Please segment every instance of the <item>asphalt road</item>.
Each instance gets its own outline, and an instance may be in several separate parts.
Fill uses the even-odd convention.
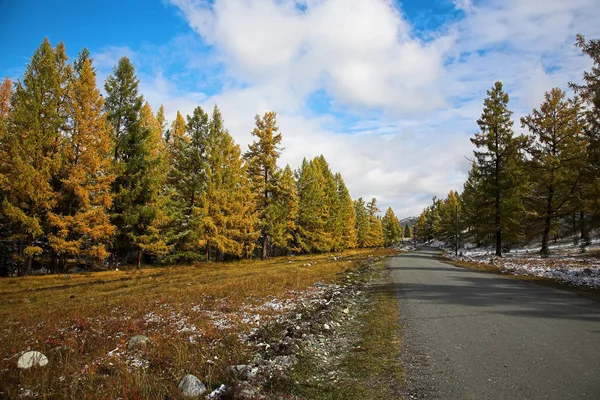
[[[406,398],[463,399],[600,399],[600,303],[569,293],[523,281],[455,267],[438,261],[435,250],[422,250],[391,258],[389,264],[394,286],[381,289],[397,291],[400,302],[403,331],[403,360],[409,388]]]

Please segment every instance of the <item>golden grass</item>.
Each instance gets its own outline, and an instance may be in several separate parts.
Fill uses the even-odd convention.
[[[294,296],[292,291],[303,290],[318,281],[331,282],[342,277],[344,272],[357,267],[357,262],[371,254],[383,254],[389,250],[353,250],[335,255],[342,258],[335,261],[330,254],[281,258],[264,261],[244,261],[228,263],[201,263],[191,266],[173,267],[0,279],[0,391],[12,397],[22,394],[22,388],[30,390],[34,397],[55,398],[113,398],[132,399],[155,398],[178,398],[177,381],[186,373],[194,373],[210,387],[228,382],[228,365],[244,362],[249,355],[238,335],[249,328],[240,322],[229,328],[219,329],[207,315],[228,315],[236,323],[242,306],[257,305],[272,297]],[[49,366],[29,371],[16,370],[18,354],[29,349],[39,350],[50,358]],[[141,354],[125,353],[125,342],[135,334],[145,334],[151,338],[153,345]],[[134,365],[140,362],[146,363],[141,368]],[[308,268],[303,265],[309,262],[314,264]]]

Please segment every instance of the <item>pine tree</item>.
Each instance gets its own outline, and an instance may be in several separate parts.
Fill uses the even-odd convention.
[[[321,155],[313,160],[315,166],[320,177],[320,182],[322,182],[324,196],[321,203],[321,211],[324,222],[324,233],[323,237],[324,241],[323,245],[324,251],[337,250],[342,250],[342,245],[343,223],[339,201],[337,183],[324,156]]]
[[[245,153],[244,157],[247,161],[249,175],[253,185],[253,190],[257,197],[257,210],[259,214],[259,224],[261,232],[261,241],[262,245],[261,254],[261,258],[264,259],[268,257],[269,238],[272,227],[268,218],[268,211],[277,183],[275,179],[277,170],[277,160],[279,156],[279,146],[283,136],[278,132],[279,128],[276,124],[276,112],[266,112],[262,118],[258,115],[255,116],[255,127],[251,134],[258,139],[249,145],[249,150]]]
[[[159,190],[156,174],[161,162],[152,156],[156,153],[152,146],[152,130],[143,126],[140,116],[144,101],[142,96],[138,94],[138,80],[133,66],[128,58],[122,57],[112,73],[106,80],[105,87],[107,94],[105,106],[112,129],[115,144],[113,154],[114,165],[117,173],[113,188],[115,194],[112,212],[112,221],[118,228],[114,251],[124,257],[129,251],[137,250],[137,266],[140,267],[144,251],[154,252],[159,249],[164,250],[163,246],[157,246],[157,234],[154,222],[158,214],[153,206]]]
[[[324,252],[330,250],[328,236],[326,230],[326,222],[327,210],[324,205],[325,201],[325,184],[318,168],[313,161],[308,161],[304,159],[300,168],[297,174],[297,190],[299,198],[298,227],[298,243],[301,249],[307,252]]]
[[[403,242],[405,237],[406,238],[412,239],[413,235],[413,231],[409,225],[407,225],[409,224],[405,225],[403,235]]]
[[[562,90],[556,88],[545,94],[545,99],[539,110],[534,109],[531,114],[521,119],[523,126],[528,128],[531,135],[531,144],[528,149],[531,156],[530,166],[532,187],[531,205],[534,216],[542,220],[543,226],[542,246],[540,252],[544,255],[548,255],[549,250],[548,244],[551,232],[555,231],[559,220],[571,214],[576,211],[573,207],[581,182],[581,172],[585,165],[585,156],[586,144],[583,138],[583,128],[579,121],[580,105],[577,100],[566,99],[565,94]]]
[[[223,126],[223,121],[219,109],[215,106],[210,125],[210,138],[207,151],[207,162],[206,189],[202,196],[203,218],[203,237],[202,242],[207,248],[207,259],[210,259],[211,250],[215,248],[217,261],[222,255],[229,255],[235,257],[249,256],[253,252],[258,233],[256,229],[257,222],[254,197],[239,146],[235,144],[232,138]]]
[[[64,269],[65,256],[85,256],[96,262],[104,260],[108,254],[106,248],[116,229],[109,221],[108,210],[112,204],[111,185],[114,179],[111,166],[111,156],[112,145],[106,117],[102,112],[103,99],[96,85],[96,78],[87,52],[83,50],[75,63],[77,73],[69,88],[71,100],[68,115],[71,125],[62,147],[62,183],[57,206],[48,213],[50,230],[48,237],[49,243],[56,253],[61,255],[61,265]]]
[[[206,189],[207,171],[208,167],[207,162],[210,133],[209,115],[200,107],[195,107],[192,116],[187,116],[186,133],[174,137],[172,142],[172,162],[168,180],[171,191],[171,198],[170,211],[172,223],[172,230],[170,234],[170,240],[175,246],[171,257],[172,261],[193,261],[199,259],[203,256],[201,246],[203,230],[202,221],[204,217],[201,202],[201,198]]]
[[[464,227],[466,236],[478,246],[487,245],[489,241],[489,237],[494,234],[494,227],[489,223],[493,218],[493,200],[484,194],[484,181],[475,162],[473,163],[467,179],[464,185],[461,198],[463,206],[460,216],[460,220]]]
[[[340,173],[336,173],[334,178],[336,182],[340,209],[341,229],[340,247],[343,249],[351,249],[357,247],[356,215],[354,205],[349,192]]]
[[[481,130],[470,140],[479,150],[474,151],[476,162],[484,187],[484,194],[487,199],[493,199],[494,219],[493,219],[496,249],[496,255],[501,257],[503,243],[510,239],[515,240],[520,231],[520,221],[522,214],[521,192],[523,187],[524,178],[521,151],[525,141],[523,137],[514,137],[512,129],[513,123],[511,119],[512,112],[508,109],[509,95],[503,91],[502,82],[496,82],[493,88],[487,92],[488,96],[484,101],[484,109],[481,117],[477,122]]]
[[[369,216],[366,209],[364,201],[362,198],[360,198],[354,201],[355,216],[356,220],[357,244],[359,248],[367,247],[367,242],[369,231]]]
[[[396,216],[391,207],[388,207],[384,216],[381,221],[382,225],[384,244],[387,247],[395,245],[399,243],[402,234],[401,229],[402,229]]]
[[[440,233],[438,237],[446,243],[454,247],[455,254],[458,254],[458,251],[460,239],[460,229],[461,231],[460,223],[461,203],[459,194],[456,192],[451,190],[446,198],[440,204]]]
[[[8,133],[4,144],[4,165],[3,190],[5,194],[2,205],[2,210],[5,216],[10,222],[13,237],[18,243],[19,250],[15,257],[24,257],[26,263],[18,270],[21,275],[30,271],[34,256],[43,252],[36,240],[46,233],[47,213],[56,206],[58,197],[55,185],[59,180],[58,176],[61,166],[61,149],[63,138],[62,133],[67,131],[67,111],[68,101],[67,84],[71,74],[71,69],[66,63],[67,58],[62,43],[53,49],[47,37],[34,54],[23,76],[23,80],[16,83],[10,106],[11,112],[7,121]]]
[[[590,243],[589,231],[592,227],[596,228],[600,226],[600,40],[587,40],[581,35],[577,35],[576,46],[580,48],[582,52],[591,58],[593,65],[590,71],[583,72],[583,84],[570,83],[569,85],[580,96],[584,103],[583,113],[584,119],[584,135],[588,144],[586,157],[587,162],[584,168],[581,190],[582,200],[580,218],[580,225],[581,237],[586,245]],[[592,218],[592,226],[587,226],[585,214],[589,214]]]
[[[369,227],[365,244],[365,247],[379,247],[383,245],[384,241],[382,225],[381,220],[377,214],[380,210],[377,206],[376,198],[374,198],[367,204],[366,208],[369,222]]]
[[[417,220],[417,221],[413,227],[413,237],[419,242],[424,242],[427,240],[426,227],[427,223],[427,219],[425,211],[423,211],[419,216]]]
[[[276,179],[278,183],[274,197],[274,201],[269,208],[269,214],[268,218],[271,226],[271,239],[274,245],[283,250],[287,253],[298,250],[295,244],[296,219],[298,214],[299,201],[293,172],[288,164]]]

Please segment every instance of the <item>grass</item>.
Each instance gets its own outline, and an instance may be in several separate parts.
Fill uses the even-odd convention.
[[[357,269],[359,260],[388,251],[352,250],[337,255],[342,257],[335,261],[330,255],[301,256],[261,261],[243,261],[225,264],[207,263],[178,267],[0,279],[0,398],[15,398],[29,392],[30,397],[52,399],[75,398],[83,399],[110,398],[114,399],[179,398],[177,383],[186,372],[197,375],[210,389],[232,380],[227,366],[243,363],[251,356],[241,337],[253,327],[245,318],[250,314],[264,320],[269,318],[271,311],[258,307],[266,301],[294,295],[294,291],[304,290],[318,281],[333,282],[343,277],[346,271]],[[41,351],[51,360],[48,366],[25,371],[16,369],[18,355],[29,349]],[[137,352],[125,352],[127,339],[137,334],[144,334],[151,339],[151,347]],[[307,261],[314,265],[305,268]]]
[[[369,304],[359,317],[356,334],[357,338],[345,355],[335,371],[335,379],[327,378],[327,371],[323,371],[317,360],[306,351],[300,355],[298,364],[294,367],[287,379],[276,382],[273,392],[280,394],[279,398],[288,398],[329,400],[400,399],[404,382],[403,371],[400,360],[400,341],[399,308],[395,292],[378,290],[376,286],[368,291]],[[314,379],[320,375],[323,379]]]

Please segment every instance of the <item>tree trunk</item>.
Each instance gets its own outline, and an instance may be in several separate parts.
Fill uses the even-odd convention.
[[[577,229],[577,213],[574,213],[572,223],[573,221],[573,228],[572,226],[573,232],[573,239],[574,245],[578,245],[579,241],[579,239]]]
[[[268,236],[263,228],[263,240],[262,257],[261,257],[264,261],[268,256]]]
[[[544,257],[548,256],[549,252],[548,241],[549,243],[549,235],[551,226],[553,210],[552,205],[553,198],[554,192],[554,187],[550,185],[549,190],[549,194],[547,200],[547,207],[545,219],[544,224],[544,231],[542,239],[542,246],[540,252]]]
[[[582,246],[586,246],[590,244],[590,239],[585,220],[585,212],[581,210],[580,215],[580,230],[581,234]]]
[[[137,265],[137,269],[141,269],[141,265],[142,253],[143,252],[142,249],[139,249],[138,252]]]
[[[497,194],[495,205],[495,226],[496,248],[496,256],[501,257],[502,255],[502,237],[500,213],[500,199]]]

